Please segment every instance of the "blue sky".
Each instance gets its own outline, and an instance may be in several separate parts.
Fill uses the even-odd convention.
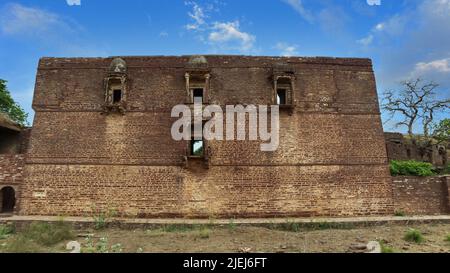
[[[325,56],[348,57],[368,57],[373,59],[380,95],[385,89],[395,88],[401,80],[419,76],[441,83],[440,96],[449,96],[450,90],[450,0],[379,0],[380,5],[369,5],[367,0],[216,0],[211,1],[85,0],[42,0],[36,1],[0,0],[0,78],[6,79],[12,95],[32,117],[31,105],[37,62],[43,56],[71,57],[77,56],[155,55],[218,54]],[[392,125],[386,124],[386,130],[393,130]]]

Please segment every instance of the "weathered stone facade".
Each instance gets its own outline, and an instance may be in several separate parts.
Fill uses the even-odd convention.
[[[419,161],[428,162],[439,168],[440,167],[444,167],[448,165],[450,154],[448,151],[446,146],[442,145],[430,144],[425,146],[417,144],[407,140],[401,133],[385,133],[386,144],[387,148],[388,158],[391,160],[414,160]]]
[[[23,171],[25,163],[25,157],[31,129],[24,129],[7,118],[6,115],[0,114],[0,213],[6,213],[17,212],[17,204],[16,200],[19,196],[20,188],[23,182]]]
[[[336,216],[392,214],[394,210],[390,175],[371,61],[367,59],[247,57],[243,56],[215,56],[195,57],[183,56],[179,57],[124,57],[119,61],[109,58],[42,58],[39,64],[33,106],[36,113],[25,169],[26,177],[21,189],[20,213],[24,215],[90,215],[96,211],[116,210],[122,216],[143,217],[231,217]],[[260,152],[260,141],[207,141],[207,159],[186,157],[187,141],[173,141],[169,130],[176,119],[169,117],[173,105],[189,103],[189,84],[194,84],[195,80],[205,83],[205,99],[208,103],[222,105],[239,104],[274,105],[274,81],[279,77],[289,77],[292,89],[286,98],[288,105],[281,110],[280,125],[280,147],[274,152]],[[121,86],[116,102],[117,85]]]

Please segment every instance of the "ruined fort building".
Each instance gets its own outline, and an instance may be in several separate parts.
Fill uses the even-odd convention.
[[[21,215],[61,215],[86,216],[102,211],[116,211],[120,216],[139,217],[256,217],[380,215],[393,213],[392,190],[372,63],[369,59],[233,56],[181,56],[175,57],[59,58],[43,58],[39,61],[33,104],[35,115],[30,137],[21,138],[14,128],[2,128],[1,134],[17,135],[17,144],[8,144],[2,139],[1,146],[15,145],[16,150],[2,153],[1,169],[0,182],[3,198],[15,197],[15,206],[5,208]],[[279,148],[268,153],[260,150],[261,141],[174,141],[171,136],[171,127],[176,118],[171,117],[171,109],[178,104],[191,105],[199,96],[205,105],[280,105]],[[24,138],[29,145],[19,145]]]

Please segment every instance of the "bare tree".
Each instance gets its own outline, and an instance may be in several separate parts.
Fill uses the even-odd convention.
[[[395,91],[389,90],[385,92],[382,107],[383,109],[390,114],[388,121],[392,119],[396,114],[400,114],[401,120],[396,123],[396,127],[406,126],[409,136],[414,140],[414,125],[421,119],[425,136],[429,136],[430,129],[433,124],[435,115],[438,112],[449,108],[450,103],[450,99],[442,100],[435,100],[436,95],[435,90],[440,86],[433,82],[424,82],[419,77],[418,79],[405,81],[401,83],[403,89],[397,92]]]
[[[429,137],[434,125],[434,121],[435,113],[439,112],[443,112],[449,109],[450,109],[450,99],[446,99],[448,100],[439,101],[433,100],[424,102],[423,110],[421,116],[422,120],[423,130],[424,137],[428,138]]]

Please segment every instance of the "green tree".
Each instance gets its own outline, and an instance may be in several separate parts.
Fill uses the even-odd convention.
[[[433,138],[437,140],[440,143],[446,142],[450,142],[450,119],[448,118],[441,121],[434,127],[433,134]]]
[[[4,113],[8,115],[9,118],[14,121],[23,126],[27,125],[27,120],[28,114],[15,102],[11,96],[10,92],[8,90],[6,85],[6,81],[2,79],[0,79],[0,113]]]

